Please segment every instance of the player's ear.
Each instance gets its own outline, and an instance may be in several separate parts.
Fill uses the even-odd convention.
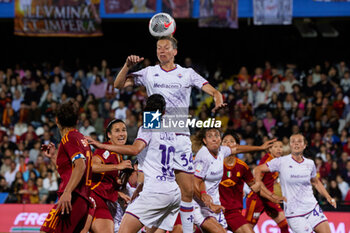
[[[177,49],[174,49],[174,56],[176,56],[178,51]]]

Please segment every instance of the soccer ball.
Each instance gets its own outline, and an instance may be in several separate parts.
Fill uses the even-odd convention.
[[[176,25],[175,21],[173,17],[166,13],[158,13],[151,18],[149,24],[149,32],[150,32],[152,36],[157,37],[169,36],[175,33]]]

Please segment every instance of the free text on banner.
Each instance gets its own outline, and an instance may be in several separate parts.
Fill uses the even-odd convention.
[[[43,205],[29,204],[25,205],[21,204],[0,204],[0,232],[38,232],[46,217],[48,213],[54,205]],[[350,212],[324,212],[328,219],[332,233],[350,233]],[[279,232],[279,228],[273,220],[272,220],[264,213],[260,218],[258,223],[254,230],[255,233],[274,233]]]
[[[77,37],[102,36],[101,25],[101,21],[99,11],[100,0],[59,0],[55,1],[47,0],[29,0],[25,1],[19,0],[15,0],[15,29],[14,31],[15,35],[26,36],[60,36]]]
[[[200,3],[199,27],[211,27],[232,28],[238,28],[238,0],[201,0]]]

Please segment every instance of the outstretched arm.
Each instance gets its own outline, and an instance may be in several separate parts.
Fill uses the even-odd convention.
[[[145,142],[144,142],[140,140],[135,140],[133,144],[134,145],[117,145],[107,144],[103,144],[95,140],[88,136],[86,136],[84,137],[88,140],[89,144],[94,146],[95,147],[106,150],[115,152],[121,154],[129,155],[134,156],[138,155],[146,146]]]
[[[273,139],[264,143],[263,145],[259,146],[253,146],[241,145],[237,145],[234,147],[232,148],[235,148],[235,153],[232,154],[234,154],[245,153],[254,151],[258,151],[265,150],[271,147],[272,145],[277,139]]]
[[[118,170],[122,170],[126,168],[132,168],[131,161],[129,160],[125,160],[118,164],[103,164],[101,160],[98,156],[93,156],[92,159],[92,172],[95,173],[100,173],[105,172]]]
[[[144,59],[145,58],[134,55],[129,55],[131,56],[128,56],[126,61],[124,65],[118,74],[114,82],[114,87],[118,89],[120,89],[124,88],[128,86],[132,86],[134,85],[134,81],[132,76],[130,76],[128,77],[127,75],[130,69],[131,68],[138,63],[144,60]]]
[[[321,195],[326,198],[329,203],[335,208],[337,207],[336,201],[331,197],[321,182],[317,177],[313,177],[315,178],[311,178],[311,180],[310,180],[312,184]]]
[[[213,113],[221,108],[225,107],[228,104],[224,103],[223,102],[223,97],[221,93],[212,86],[209,84],[207,84],[202,87],[202,89],[203,91],[213,97],[215,103],[215,107],[212,110]]]

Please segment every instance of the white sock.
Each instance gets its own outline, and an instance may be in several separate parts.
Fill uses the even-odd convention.
[[[193,210],[193,206],[192,202],[187,202],[181,201],[180,208],[180,215],[182,224],[183,232],[184,233],[193,233],[193,225],[194,221]]]

